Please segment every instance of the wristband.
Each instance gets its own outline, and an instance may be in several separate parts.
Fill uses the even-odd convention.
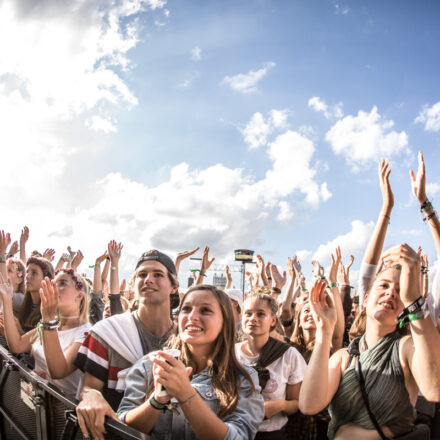
[[[157,401],[154,397],[154,394],[149,400],[150,405],[155,409],[161,411],[165,411],[167,408],[170,402],[166,403],[168,404],[163,404]]]
[[[0,263],[6,263],[6,261],[7,261],[5,257],[0,257]]]
[[[421,309],[420,309],[416,311],[418,312],[412,313],[410,313],[404,316],[399,322],[399,328],[402,328],[406,323],[415,321],[421,319],[425,317],[425,314],[423,310]]]
[[[116,266],[111,266],[111,270],[115,271],[116,270],[119,268]]]
[[[281,289],[280,289],[276,287],[272,287],[272,292],[280,294],[281,293]]]
[[[337,283],[331,283],[327,285],[327,288],[332,288],[337,287]]]
[[[186,403],[190,401],[191,401],[195,396],[196,398],[197,392],[196,390],[191,396],[184,400],[183,401],[179,401],[180,406],[181,406]]]
[[[421,206],[419,211],[423,213],[430,210],[433,209],[432,203],[427,199]]]

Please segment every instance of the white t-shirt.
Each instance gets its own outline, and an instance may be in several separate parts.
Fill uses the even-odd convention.
[[[83,374],[80,370],[76,369],[74,372],[62,379],[52,379],[48,370],[45,358],[43,346],[39,337],[32,345],[31,353],[35,360],[35,370],[41,370],[46,373],[49,381],[55,385],[69,398],[75,397],[80,380]],[[90,323],[86,323],[81,326],[66,330],[58,331],[58,336],[62,350],[64,351],[74,343],[82,343],[91,327]]]
[[[267,367],[270,374],[270,378],[262,391],[262,395],[265,401],[276,400],[286,400],[286,390],[287,384],[296,384],[302,382],[306,368],[306,363],[303,357],[294,347],[290,347],[283,355]],[[286,413],[279,413],[268,419],[263,421],[259,427],[259,431],[266,432],[279,430],[287,423],[288,419]],[[252,357],[245,354],[241,348],[246,341],[235,344],[237,358],[240,363],[250,366],[256,363],[258,357]]]

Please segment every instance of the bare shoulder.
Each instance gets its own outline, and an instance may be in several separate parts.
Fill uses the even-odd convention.
[[[337,351],[330,357],[329,366],[331,368],[336,369],[340,369],[341,373],[343,373],[347,367],[349,359],[349,355],[347,349],[348,348],[342,348]]]

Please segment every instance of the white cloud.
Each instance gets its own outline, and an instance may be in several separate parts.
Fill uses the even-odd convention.
[[[201,48],[197,46],[193,48],[191,52],[191,60],[195,61],[199,61],[201,60],[202,52]]]
[[[303,266],[312,254],[312,251],[308,250],[300,250],[296,252],[296,256],[297,256],[299,260],[302,265]]]
[[[245,141],[249,146],[250,149],[258,148],[267,145],[268,141],[268,136],[273,133],[275,129],[283,129],[287,127],[287,118],[288,110],[277,110],[273,109],[266,118],[260,112],[256,112],[243,130],[241,130]]]
[[[431,198],[435,196],[440,190],[440,185],[436,183],[429,183],[427,184],[426,185],[426,189],[427,195]]]
[[[276,64],[273,62],[266,62],[261,69],[254,71],[250,71],[246,74],[238,74],[234,76],[227,76],[223,78],[222,84],[229,85],[232,89],[245,94],[255,92],[258,90],[257,87],[258,82],[264,78],[267,74],[269,70],[273,68]]]
[[[343,104],[340,102],[329,108],[329,107],[320,97],[317,96],[310,98],[307,105],[317,112],[322,112],[327,119],[332,117],[339,118],[343,117],[344,113],[343,112]]]
[[[277,217],[278,220],[282,222],[287,222],[293,219],[294,218],[294,214],[290,205],[288,202],[283,200],[279,202],[279,213]]]
[[[399,133],[393,130],[394,122],[381,117],[377,110],[377,107],[373,107],[370,113],[359,111],[357,116],[349,115],[335,123],[327,133],[326,138],[335,153],[344,155],[347,162],[355,172],[372,162],[377,162],[383,157],[389,157],[404,151],[408,143],[408,135],[403,131]]]
[[[419,115],[415,120],[416,123],[425,123],[425,131],[432,131],[436,132],[440,130],[440,102],[436,102],[432,107],[424,106],[423,110],[421,111]]]
[[[95,131],[102,131],[105,133],[117,132],[117,128],[115,124],[110,120],[102,117],[98,115],[93,115],[90,119],[86,120],[86,126]]]
[[[327,244],[320,245],[313,255],[312,260],[318,260],[322,266],[330,262],[330,254],[333,253],[336,247],[340,245],[342,255],[344,259],[351,255],[361,257],[374,229],[374,224],[372,221],[365,223],[360,220],[354,220],[351,224],[351,229],[347,234],[340,235],[326,243]]]

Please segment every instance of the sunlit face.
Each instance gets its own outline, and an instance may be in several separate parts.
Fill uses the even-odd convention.
[[[136,271],[136,274],[134,282],[135,294],[139,299],[140,302],[151,304],[160,304],[166,301],[170,302],[170,294],[176,290],[172,285],[167,273],[167,269],[160,262],[153,260],[143,261]]]
[[[12,261],[8,261],[7,266],[7,270],[8,278],[10,282],[14,288],[14,291],[16,291],[18,287],[23,280],[24,275],[21,270],[20,272],[18,269],[17,264]]]
[[[186,296],[179,313],[178,322],[179,332],[182,340],[190,345],[210,345],[214,343],[222,330],[223,322],[223,315],[218,301],[214,294],[208,290],[195,290]]]
[[[271,330],[271,327],[275,326],[276,320],[276,316],[272,315],[270,307],[267,301],[259,299],[247,299],[243,305],[242,322],[242,328],[245,334],[255,336],[269,334]]]
[[[395,321],[397,317],[402,311],[404,307],[399,295],[400,291],[400,270],[390,268],[390,269],[383,271],[374,282],[366,299],[366,308],[367,316],[388,325],[395,325]]]
[[[38,292],[41,286],[41,283],[43,279],[43,270],[37,265],[32,263],[27,266],[26,271],[26,290],[33,292]]]
[[[316,328],[316,325],[310,309],[310,304],[307,302],[302,308],[299,319],[300,319],[300,325],[303,329],[307,329],[307,330]]]
[[[56,276],[55,280],[57,287],[59,296],[58,297],[58,308],[69,307],[75,304],[79,305],[84,295],[84,293],[76,288],[73,280],[70,275],[61,272]]]

